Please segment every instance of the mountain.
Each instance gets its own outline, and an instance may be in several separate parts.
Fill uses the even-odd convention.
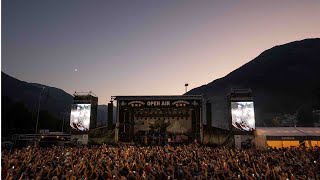
[[[69,122],[70,115],[71,109],[71,105],[73,102],[73,96],[58,88],[57,88],[35,83],[30,83],[16,79],[2,72],[1,74],[2,106],[2,125],[8,129],[15,127],[19,127],[21,129],[26,128],[30,128],[34,129],[33,125],[34,126],[36,119],[40,93],[41,91],[41,102],[40,117],[43,116],[43,117],[39,119],[45,119],[52,118],[51,123],[54,127],[57,126],[56,130],[60,130],[61,126],[61,121],[63,118],[68,120],[65,123],[65,128]],[[99,105],[98,108],[97,121],[98,125],[103,125],[107,124],[107,105]],[[14,114],[21,114],[18,116],[13,118]],[[45,88],[42,90],[43,86]]]
[[[53,87],[48,86],[34,83],[30,83],[18,80],[2,72],[1,74],[2,92],[1,97],[6,96],[10,98],[14,102],[21,102],[32,112],[37,112],[39,101],[40,91],[41,93],[41,110],[46,110],[51,113],[58,118],[62,117],[62,113],[67,113],[71,111],[71,105],[73,101],[73,96],[60,89]],[[42,87],[46,87],[43,89],[42,91]]]
[[[226,110],[228,105],[227,102],[227,95],[232,88],[249,88],[252,90],[255,106],[255,110],[256,124],[262,126],[269,123],[272,118],[286,114],[296,114],[298,120],[298,124],[302,126],[312,126],[313,122],[312,117],[312,106],[319,104],[320,74],[320,38],[314,39],[307,39],[277,46],[263,52],[259,56],[222,78],[215,80],[210,83],[193,89],[186,93],[190,95],[204,95],[208,97],[212,103],[213,125],[221,126],[227,122],[228,116]],[[300,117],[299,112],[307,112]]]

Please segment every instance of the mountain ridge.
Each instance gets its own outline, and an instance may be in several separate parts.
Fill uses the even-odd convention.
[[[320,71],[318,70],[320,66],[320,38],[315,38],[297,41],[275,46],[261,53],[257,57],[221,78],[214,80],[207,84],[194,88],[185,94],[201,94],[206,96],[213,100],[218,97],[222,99],[216,103],[225,103],[227,94],[229,93],[231,88],[248,88],[252,89],[256,110],[258,124],[266,120],[264,113],[295,113],[299,108],[305,104],[309,104],[306,106],[313,106],[312,99],[318,96],[318,90],[320,87]],[[227,117],[225,116],[222,118],[227,122]],[[225,96],[224,100],[220,97]],[[288,103],[284,103],[283,101],[288,101]]]
[[[37,114],[39,103],[39,97],[41,92],[40,111],[40,115],[48,111],[48,116],[52,115],[52,121],[57,121],[56,124],[59,124],[61,119],[68,119],[65,122],[65,126],[69,123],[71,109],[71,105],[73,102],[73,96],[69,94],[62,89],[41,84],[28,82],[17,79],[1,71],[2,109],[3,110],[2,117],[2,124],[9,128],[9,124],[11,124],[12,108],[16,107],[17,105],[24,110],[26,116],[24,121],[29,122],[26,124],[34,124]],[[107,105],[98,105],[97,120],[97,124],[101,126],[107,124]],[[16,123],[22,123],[19,119]],[[25,111],[28,110],[30,115]],[[45,89],[41,90],[43,86]]]

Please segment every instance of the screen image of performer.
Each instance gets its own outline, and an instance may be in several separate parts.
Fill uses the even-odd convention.
[[[89,104],[76,104],[72,106],[71,114],[70,125],[73,129],[75,129],[79,131],[85,131],[89,130],[90,120],[90,113],[91,105]]]

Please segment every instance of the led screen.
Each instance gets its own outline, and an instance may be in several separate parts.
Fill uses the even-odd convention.
[[[238,128],[236,129],[247,131],[251,131],[255,129],[255,123],[254,110],[254,106],[253,102],[231,102],[231,106],[232,122],[233,127]]]
[[[80,131],[84,131],[89,130],[90,120],[91,108],[91,104],[73,104],[71,108],[71,112],[70,125],[73,129]]]

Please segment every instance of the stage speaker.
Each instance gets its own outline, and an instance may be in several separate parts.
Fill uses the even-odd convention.
[[[113,103],[111,102],[112,103],[108,103],[108,124],[107,122],[108,126],[108,129],[112,129],[113,127]]]

